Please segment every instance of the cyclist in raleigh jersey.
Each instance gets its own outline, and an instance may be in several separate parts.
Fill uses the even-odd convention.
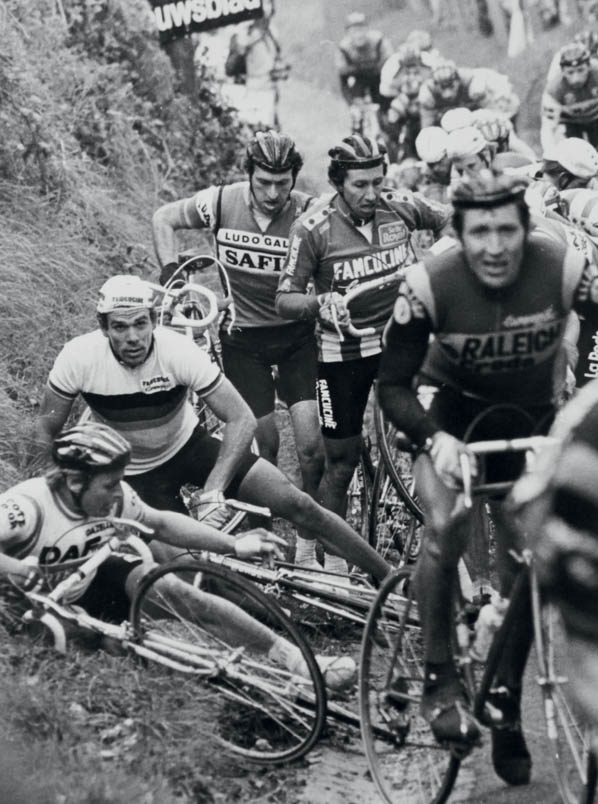
[[[598,268],[579,252],[540,231],[529,230],[529,211],[523,199],[525,185],[515,178],[486,171],[456,187],[453,197],[454,225],[460,243],[409,268],[395,304],[393,316],[386,331],[378,384],[380,403],[389,419],[408,434],[420,452],[415,464],[416,486],[426,512],[425,536],[417,568],[416,590],[424,637],[426,662],[423,712],[438,740],[471,742],[479,737],[479,729],[457,680],[448,638],[451,631],[451,593],[468,527],[468,517],[452,518],[461,478],[460,454],[468,448],[462,441],[466,429],[479,414],[500,403],[520,406],[528,415],[498,412],[474,433],[480,439],[526,435],[534,425],[541,430],[548,427],[559,392],[553,388],[554,370],[569,312],[573,308],[596,319]],[[526,784],[530,779],[531,761],[520,725],[521,680],[531,640],[531,614],[522,610],[499,665],[492,703],[504,714],[500,727],[492,728],[492,758],[497,773],[510,784]],[[508,551],[513,535],[500,505],[493,501],[502,596],[508,596],[516,569]],[[486,481],[510,480],[521,470],[519,459],[506,456],[486,463]]]
[[[167,204],[157,210],[152,221],[156,253],[163,267],[161,281],[166,281],[177,267],[176,232],[181,229],[209,229],[215,233],[218,256],[229,274],[236,313],[235,327],[229,332],[225,321],[220,333],[225,374],[247,402],[258,421],[256,438],[261,456],[275,464],[280,441],[275,419],[275,385],[271,369],[275,364],[278,369],[277,392],[288,405],[304,490],[313,495],[319,483],[323,468],[323,452],[318,430],[315,397],[316,349],[312,322],[286,322],[275,313],[275,294],[292,224],[309,203],[310,197],[293,188],[303,161],[291,138],[284,134],[259,131],[248,144],[245,163],[249,181],[203,189],[192,197]],[[299,540],[296,558],[301,564],[315,561],[313,544]]]
[[[346,492],[359,459],[361,429],[369,392],[376,373],[381,349],[380,336],[393,304],[396,293],[396,284],[382,291],[371,292],[356,300],[352,308],[351,317],[356,327],[374,327],[374,334],[364,337],[340,336],[333,324],[332,307],[338,312],[341,325],[349,317],[342,298],[348,289],[377,277],[391,277],[414,259],[409,234],[416,229],[430,229],[436,236],[449,220],[449,207],[431,202],[416,194],[382,188],[387,167],[384,149],[368,139],[353,134],[330,150],[329,178],[336,191],[334,196],[324,195],[294,226],[277,297],[277,309],[282,316],[300,320],[315,320],[319,353],[318,374],[318,400],[327,461],[318,499],[331,510],[343,514]],[[308,291],[313,281],[317,296]]]
[[[52,449],[54,467],[46,476],[29,479],[0,494],[0,574],[7,574],[25,584],[34,585],[47,568],[55,570],[50,577],[54,584],[68,575],[92,553],[104,544],[116,532],[110,516],[122,516],[155,529],[156,538],[181,548],[236,554],[240,557],[261,556],[281,556],[282,539],[261,529],[249,532],[237,538],[220,533],[209,526],[175,512],[158,510],[142,502],[123,477],[131,453],[128,441],[109,426],[88,421],[63,432],[55,439]],[[186,601],[193,602],[204,624],[237,644],[252,644],[294,672],[306,674],[307,670],[297,649],[232,603],[174,579],[165,582]],[[69,595],[68,603],[77,602],[91,615],[119,623],[128,618],[130,603],[139,580],[152,567],[134,555],[113,555],[102,564],[93,576],[81,581]],[[355,673],[353,662],[345,657],[335,660],[318,657],[329,686],[337,688],[351,682]],[[37,559],[35,565],[23,560],[28,556]]]
[[[151,289],[138,276],[114,276],[102,286],[98,307],[99,329],[68,341],[54,363],[42,403],[38,423],[38,441],[48,449],[65,422],[78,395],[84,398],[94,419],[110,425],[128,438],[132,446],[132,460],[126,471],[128,481],[142,498],[157,508],[187,512],[179,493],[182,484],[204,487],[197,503],[209,506],[221,502],[224,494],[271,508],[273,514],[291,520],[308,539],[318,538],[332,553],[340,553],[375,577],[384,577],[388,566],[341,518],[317,505],[309,495],[297,489],[274,465],[249,453],[256,422],[246,403],[205,352],[182,335],[161,327],[156,328]],[[189,390],[196,392],[225,424],[222,441],[208,435],[198,422],[188,397]],[[162,559],[169,556],[161,545],[152,545],[155,555]]]

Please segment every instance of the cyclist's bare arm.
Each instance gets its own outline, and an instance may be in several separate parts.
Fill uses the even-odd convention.
[[[34,437],[37,449],[45,457],[49,457],[52,443],[54,439],[63,428],[71,411],[74,400],[62,396],[53,391],[50,387],[46,387],[41,401],[39,414],[36,421]]]
[[[273,557],[284,558],[281,548],[287,544],[282,538],[262,529],[255,529],[239,536],[222,533],[209,525],[180,513],[156,509],[144,504],[143,515],[143,523],[155,530],[156,540],[191,551],[206,551],[223,554],[231,553],[243,558],[255,555],[275,556]]]
[[[206,228],[206,224],[202,221],[195,204],[195,196],[165,204],[153,214],[152,224],[154,248],[161,267],[172,263],[176,263],[178,259],[178,247],[176,233],[177,229],[197,229]]]
[[[239,460],[249,447],[253,438],[257,424],[256,420],[248,405],[230,382],[225,377],[220,384],[208,395],[204,399],[208,406],[219,419],[225,423],[222,433],[222,442],[217,460],[204,485],[204,491],[223,491],[229,484],[236,470]]]

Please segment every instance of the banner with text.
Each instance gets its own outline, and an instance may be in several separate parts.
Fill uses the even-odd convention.
[[[198,32],[233,24],[263,16],[264,12],[262,0],[177,0],[169,2],[165,0],[150,0],[153,10],[153,14],[160,36],[160,42],[164,44],[172,39],[179,38],[191,32]]]

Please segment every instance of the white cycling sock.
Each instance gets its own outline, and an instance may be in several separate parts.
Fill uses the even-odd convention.
[[[307,539],[297,536],[296,543],[295,559],[294,563],[298,566],[312,566],[318,563],[316,556],[316,541],[313,539]]]
[[[346,560],[342,557],[326,553],[325,556],[324,566],[325,570],[334,573],[348,574],[348,566]]]
[[[305,664],[301,651],[298,647],[282,637],[276,637],[268,653],[268,658],[280,665],[284,667],[292,673],[298,673],[302,675],[301,671]]]

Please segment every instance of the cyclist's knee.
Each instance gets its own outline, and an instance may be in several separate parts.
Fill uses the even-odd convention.
[[[258,424],[256,432],[256,439],[260,455],[271,463],[276,464],[280,441],[279,433],[274,420],[273,415],[269,414],[258,419]]]

